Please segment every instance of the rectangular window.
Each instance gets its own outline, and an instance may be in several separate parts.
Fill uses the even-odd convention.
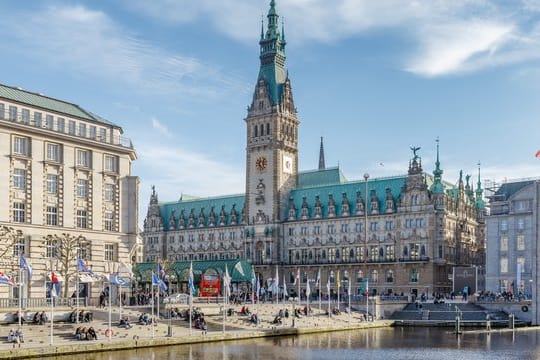
[[[411,269],[410,272],[410,282],[413,283],[418,283],[419,279],[419,274],[417,269]]]
[[[521,256],[517,258],[517,272],[524,273],[525,271],[525,257]]]
[[[21,202],[14,202],[13,205],[13,221],[18,223],[22,223],[25,222],[25,204]]]
[[[30,120],[30,110],[28,109],[22,109],[21,112],[21,122],[27,124],[29,124]]]
[[[58,118],[57,121],[57,131],[60,132],[64,133],[65,131],[65,119],[63,118]]]
[[[0,103],[0,120],[4,120],[5,118],[5,105],[2,103]]]
[[[105,244],[104,259],[106,261],[115,261],[115,244]]]
[[[108,231],[113,231],[114,220],[114,216],[112,211],[106,211],[105,214],[105,230]]]
[[[77,182],[77,197],[82,198],[87,198],[88,194],[88,180],[82,179],[78,179]]]
[[[356,226],[356,231],[357,233],[362,232],[362,223],[356,223],[355,228]]]
[[[69,135],[75,135],[75,131],[76,125],[75,121],[69,119],[68,128]]]
[[[76,219],[78,228],[87,228],[87,211],[85,210],[77,210]]]
[[[508,249],[508,236],[506,235],[502,235],[500,238],[500,250],[503,251],[507,251]]]
[[[53,174],[47,174],[47,184],[46,182],[47,189],[47,193],[52,194],[57,194],[58,192],[58,176]]]
[[[500,227],[501,231],[507,231],[508,229],[508,225],[507,220],[501,220]]]
[[[89,137],[94,140],[96,139],[96,126],[90,126],[89,129]]]
[[[88,136],[87,135],[86,126],[86,124],[81,122],[80,124],[79,122],[79,136],[84,137]]]
[[[42,113],[38,112],[34,112],[34,126],[40,128],[42,127]]]
[[[104,195],[105,201],[111,201],[111,202],[115,200],[115,185],[113,184],[105,184]]]
[[[46,209],[46,223],[47,225],[56,226],[58,225],[58,210],[56,206],[47,206]]]
[[[100,128],[100,132],[99,139],[101,142],[106,142],[106,129],[104,128]]]
[[[17,137],[17,136],[13,138],[13,153],[19,155],[30,156],[30,152],[29,139],[25,137]]]
[[[370,231],[377,231],[377,222],[371,222],[370,225]]]
[[[17,119],[17,107],[15,106],[10,105],[9,108],[9,120],[12,121],[16,121]]]
[[[77,152],[77,166],[85,167],[90,168],[91,166],[90,158],[90,154],[91,154],[89,150],[84,150],[78,149]]]
[[[385,224],[385,230],[392,230],[394,228],[393,221],[386,221]]]
[[[395,246],[393,245],[387,245],[386,248],[385,256],[387,261],[393,261],[395,258]]]
[[[523,219],[518,219],[517,224],[517,229],[520,230],[524,230],[525,226],[525,220]]]
[[[61,145],[59,144],[51,143],[47,143],[46,146],[46,160],[48,161],[61,162]]]
[[[25,240],[23,236],[13,243],[13,255],[16,257],[18,257],[25,254],[26,246]]]
[[[13,184],[14,188],[24,190],[26,189],[26,170],[24,169],[19,169],[15,168],[13,172]]]
[[[104,169],[105,171],[117,173],[118,171],[118,157],[113,155],[105,155],[104,158]]]
[[[525,249],[525,235],[523,234],[518,234],[516,238],[517,250],[520,251],[524,251]]]
[[[504,257],[503,256],[500,260],[500,272],[503,273],[507,273],[508,271],[508,258]]]
[[[53,130],[54,124],[54,119],[52,115],[46,115],[46,128],[50,130]]]

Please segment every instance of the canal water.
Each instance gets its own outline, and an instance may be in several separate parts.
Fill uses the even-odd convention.
[[[158,360],[189,359],[189,360],[286,359],[332,360],[345,359],[379,359],[383,360],[422,359],[438,360],[443,359],[464,359],[468,360],[485,359],[540,359],[540,331],[532,330],[498,333],[467,333],[457,336],[448,329],[432,328],[385,328],[355,331],[335,332],[321,334],[270,338],[203,344],[176,346],[116,352],[76,355],[77,359],[107,360],[111,359]],[[73,356],[56,358],[63,360],[73,360]]]

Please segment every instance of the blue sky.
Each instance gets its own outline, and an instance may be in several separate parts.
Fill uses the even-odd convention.
[[[533,156],[540,147],[540,1],[438,0],[277,0],[277,11],[284,21],[287,41],[287,62],[300,122],[300,170],[316,168],[320,136],[324,136],[327,167],[339,163],[348,179],[359,179],[367,171],[374,177],[405,174],[412,146],[420,146],[424,170],[432,172],[435,153],[435,139],[439,136],[444,180],[455,183],[460,169],[474,175],[480,160],[484,178],[501,183],[506,179],[538,176],[540,160]],[[184,192],[199,197],[244,192],[245,124],[246,109],[251,99],[259,67],[258,46],[261,16],[268,11],[269,0],[174,0],[59,1],[0,2],[0,10],[5,15],[0,25],[3,41],[0,82],[73,102],[122,126],[137,148],[139,158],[134,164],[132,173],[141,177],[141,212],[145,215],[151,184],[155,184],[161,201],[174,201]]]

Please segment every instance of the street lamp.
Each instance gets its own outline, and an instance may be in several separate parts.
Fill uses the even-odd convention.
[[[369,316],[369,290],[368,286],[369,282],[369,276],[367,264],[367,258],[369,253],[368,250],[368,239],[367,241],[368,233],[368,225],[367,221],[368,205],[368,184],[369,174],[365,172],[364,176],[365,183],[365,195],[364,218],[364,237],[365,251],[364,264],[366,280],[366,320]]]

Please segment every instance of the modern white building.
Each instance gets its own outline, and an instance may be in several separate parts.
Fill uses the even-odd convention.
[[[123,136],[122,128],[74,104],[10,86],[0,85],[0,224],[20,231],[20,236],[15,245],[2,238],[3,255],[0,261],[0,271],[18,277],[18,256],[23,253],[33,268],[33,278],[23,285],[23,298],[46,297],[51,268],[61,274],[62,257],[69,257],[70,269],[63,274],[69,284],[69,293],[61,296],[70,296],[75,289],[76,259],[80,256],[95,273],[106,273],[122,262],[129,263],[134,261],[138,231],[138,196],[139,178],[131,175],[131,164],[137,157],[131,141]],[[66,245],[46,236],[80,237],[74,253],[65,255]],[[100,285],[90,286],[84,282],[80,287],[80,296],[99,297]],[[16,287],[0,286],[0,297],[18,296]]]

